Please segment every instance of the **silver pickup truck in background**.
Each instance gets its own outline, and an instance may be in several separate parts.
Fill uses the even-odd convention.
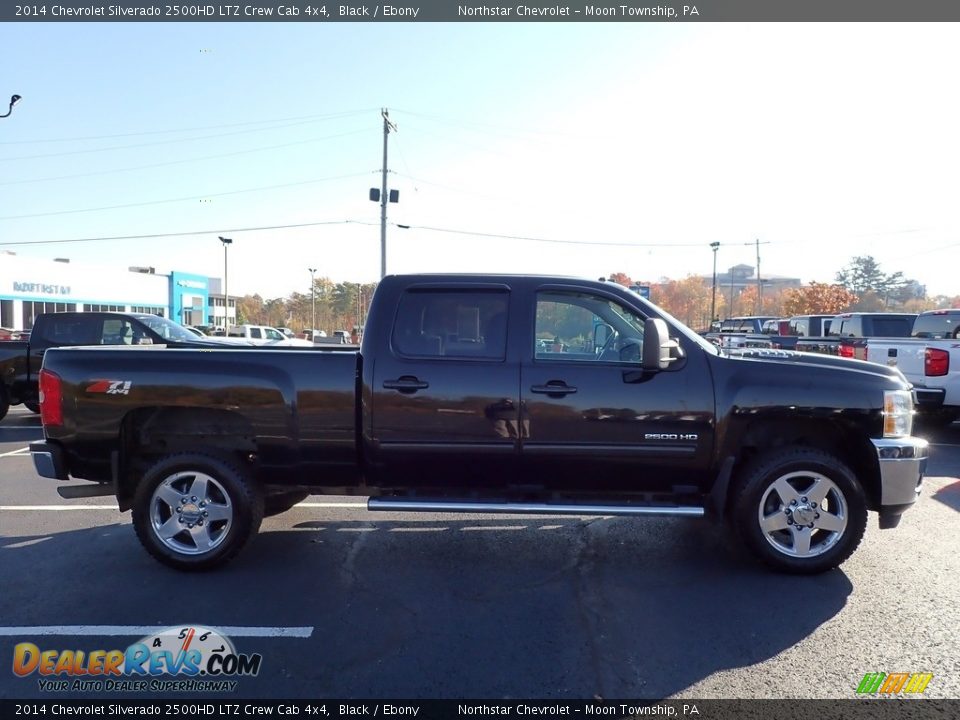
[[[960,418],[960,309],[927,311],[918,316],[910,338],[871,338],[867,339],[866,360],[898,368],[913,385],[917,400],[918,419],[929,425],[948,424]]]

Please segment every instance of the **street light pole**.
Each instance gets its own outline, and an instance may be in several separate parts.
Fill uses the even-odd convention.
[[[713,322],[717,320],[716,313],[716,302],[717,280],[717,253],[720,243],[716,241],[709,244],[713,252],[713,268],[712,291],[712,296],[710,320],[710,324],[712,327]]]
[[[311,341],[316,331],[316,314],[315,291],[315,282],[314,275],[317,269],[313,268],[307,268],[311,276],[311,288],[312,308],[311,331]]]
[[[20,95],[15,94],[11,96],[9,104],[8,112],[6,114],[0,115],[0,118],[4,118],[9,116],[12,112],[13,107],[22,99]]]
[[[224,248],[224,305],[225,309],[224,330],[224,334],[227,335],[230,326],[229,317],[228,273],[228,247],[234,240],[219,235],[219,239],[222,243]]]

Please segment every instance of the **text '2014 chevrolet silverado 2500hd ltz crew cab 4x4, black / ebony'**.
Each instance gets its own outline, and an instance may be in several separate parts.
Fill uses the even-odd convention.
[[[310,493],[366,495],[370,510],[590,515],[710,516],[728,520],[754,555],[784,572],[815,573],[837,566],[853,552],[865,531],[868,510],[878,511],[881,527],[893,527],[919,494],[927,455],[927,441],[911,437],[913,407],[910,387],[896,369],[863,362],[785,351],[747,350],[735,355],[714,347],[642,297],[616,284],[556,277],[423,275],[386,277],[376,290],[360,352],[121,348],[52,349],[46,354],[40,383],[45,440],[31,446],[36,469],[45,477],[96,480],[89,494],[115,494],[122,510],[132,509],[135,531],[149,553],[180,570],[214,567],[233,557],[257,531],[264,516],[284,511]]]

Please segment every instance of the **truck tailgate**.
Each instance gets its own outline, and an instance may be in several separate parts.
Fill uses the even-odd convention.
[[[867,361],[898,368],[910,382],[915,384],[924,382],[924,363],[927,344],[925,340],[921,339],[889,338],[868,338],[867,343]]]

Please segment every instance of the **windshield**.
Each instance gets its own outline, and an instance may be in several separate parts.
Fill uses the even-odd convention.
[[[168,319],[153,315],[147,315],[143,316],[137,316],[137,319],[165,340],[180,342],[193,342],[198,339],[197,335],[192,333],[182,326]]]

